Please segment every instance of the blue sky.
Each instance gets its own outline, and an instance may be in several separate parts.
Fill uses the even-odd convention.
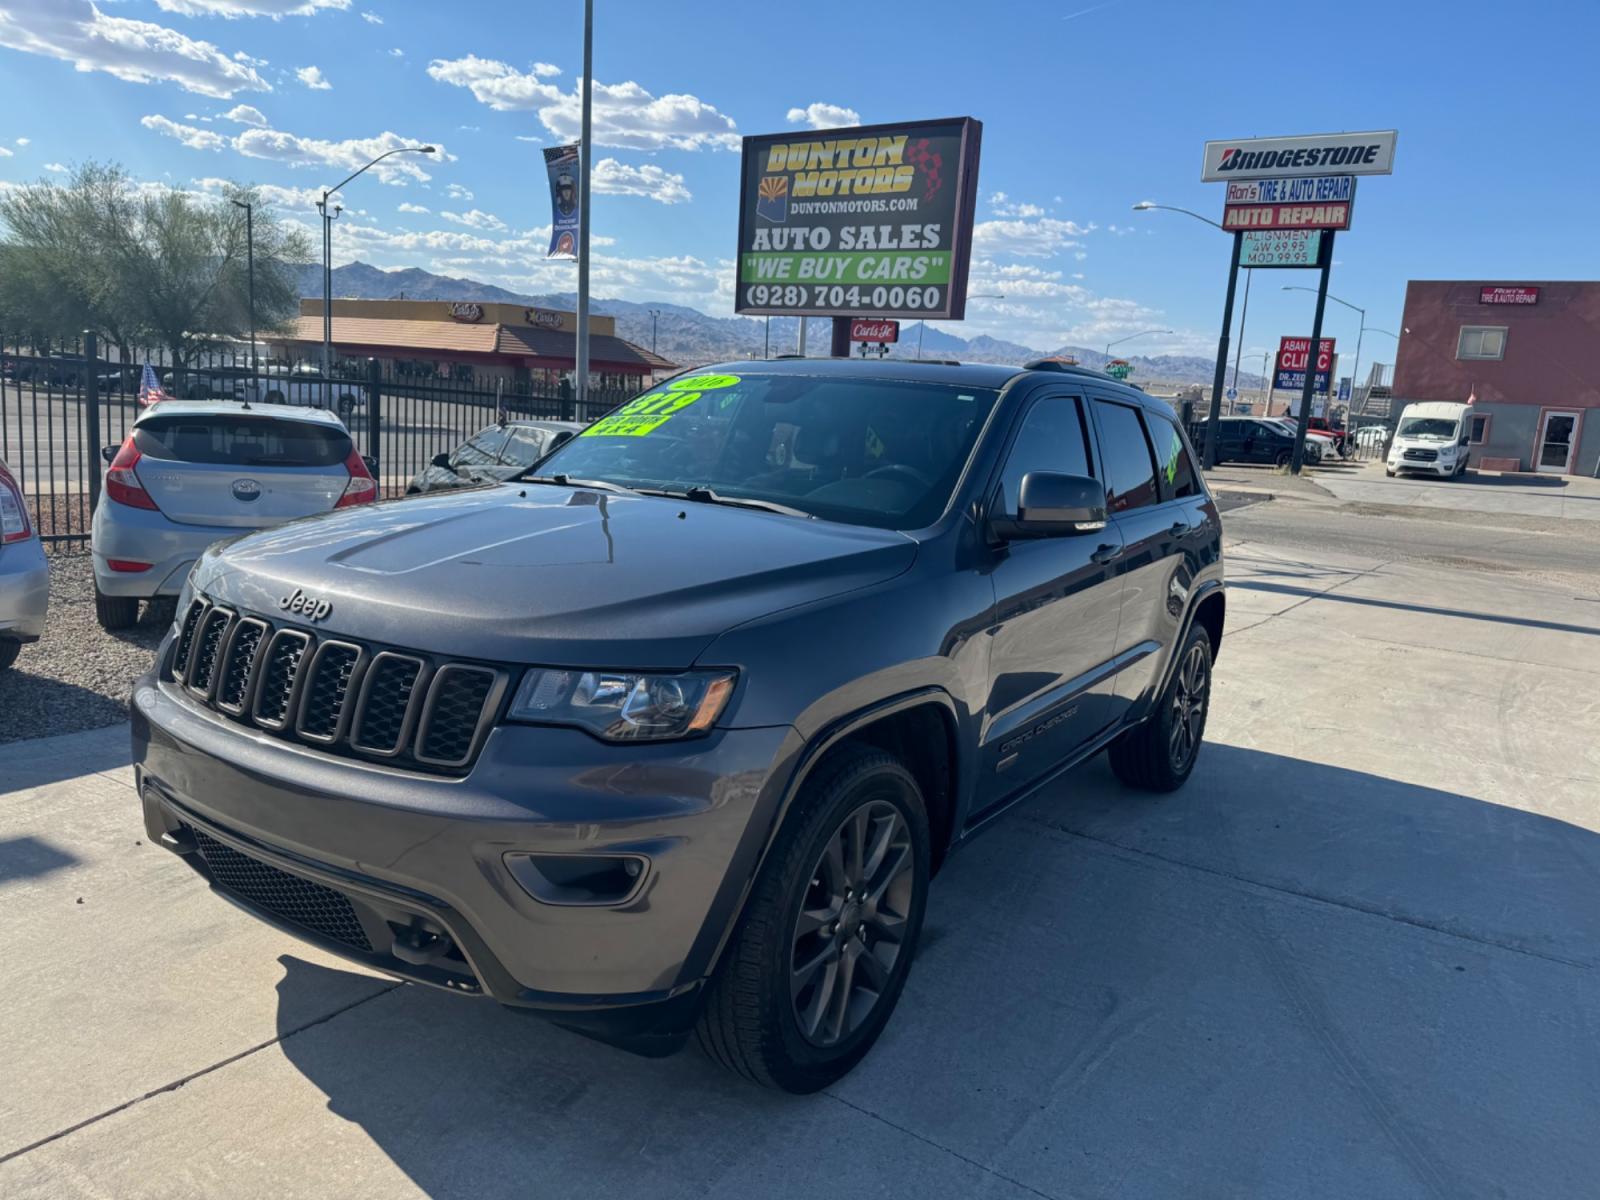
[[[1470,0],[1356,0],[1316,10],[1257,0],[1222,5],[1168,0],[863,5],[817,0],[807,6],[596,0],[596,295],[681,303],[730,316],[739,136],[851,119],[873,122],[971,114],[985,123],[972,292],[1005,294],[1005,301],[974,301],[959,334],[987,333],[1041,347],[1093,345],[1150,327],[1175,331],[1128,342],[1126,353],[1214,351],[1227,256],[1225,235],[1178,214],[1129,211],[1142,198],[1220,216],[1221,185],[1198,182],[1202,142],[1214,138],[1398,128],[1395,175],[1360,181],[1352,231],[1339,237],[1331,291],[1369,310],[1368,326],[1397,331],[1407,278],[1531,279],[1600,277],[1593,197],[1600,182],[1600,107],[1592,88],[1600,4],[1586,0],[1511,5]],[[571,0],[0,0],[0,185],[49,177],[84,159],[116,159],[137,177],[206,192],[224,178],[267,186],[285,215],[308,220],[310,195],[390,145],[431,141],[447,155],[362,179],[348,191],[335,257],[479,278],[530,292],[571,289],[574,266],[542,259],[549,204],[538,151],[576,131],[582,5]],[[1280,291],[1284,283],[1315,285],[1314,272],[1259,272],[1250,302],[1246,354],[1309,330],[1313,296]],[[1353,351],[1357,317],[1330,305],[1328,332]],[[1393,341],[1369,333],[1364,360],[1392,358]]]

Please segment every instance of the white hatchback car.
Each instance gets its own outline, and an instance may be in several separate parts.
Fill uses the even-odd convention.
[[[359,455],[345,426],[334,414],[320,409],[229,401],[163,401],[141,412],[122,447],[110,447],[101,501],[92,520],[92,544],[97,616],[104,629],[126,628],[137,622],[139,601],[178,594],[195,559],[212,542],[299,518],[376,500],[378,490],[369,463]]]

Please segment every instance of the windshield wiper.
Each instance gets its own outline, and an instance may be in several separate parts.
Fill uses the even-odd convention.
[[[695,486],[680,491],[664,489],[638,489],[641,494],[687,500],[691,502],[755,509],[808,519],[816,519],[814,514],[772,501],[746,497],[725,496],[706,486]]]
[[[635,490],[607,481],[576,478],[563,473],[559,473],[551,476],[524,476],[515,478],[510,482],[525,482],[566,487],[587,489],[632,495],[641,494]]]

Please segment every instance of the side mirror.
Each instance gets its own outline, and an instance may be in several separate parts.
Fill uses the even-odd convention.
[[[1080,534],[1104,529],[1107,523],[1104,484],[1094,478],[1051,472],[1029,472],[1022,481],[1016,517],[995,518],[992,522],[997,534],[1008,539],[1027,539]]]
[[[433,457],[430,461],[430,465],[440,468],[453,470],[450,453],[448,452],[440,452]]]
[[[109,464],[114,461],[119,450],[120,446],[116,444],[102,446],[101,452],[101,456],[106,463]]]

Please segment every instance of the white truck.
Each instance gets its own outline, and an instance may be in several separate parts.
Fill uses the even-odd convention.
[[[302,364],[289,369],[275,364],[261,367],[258,376],[242,381],[241,398],[264,402],[327,408],[335,412],[348,427],[356,413],[366,406],[366,388],[363,383],[336,375],[326,381],[318,367]]]
[[[1465,472],[1468,463],[1472,408],[1469,404],[1448,402],[1422,402],[1407,405],[1400,416],[1386,459],[1386,474],[1391,478],[1402,472],[1429,474],[1445,478],[1453,478]]]

